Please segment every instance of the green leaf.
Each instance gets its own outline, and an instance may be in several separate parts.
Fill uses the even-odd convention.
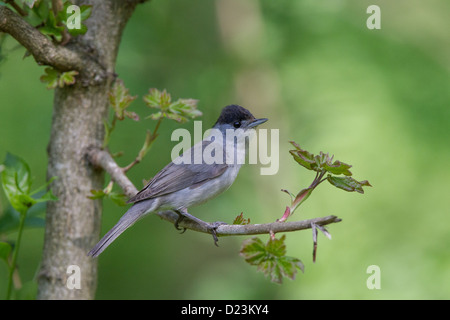
[[[234,219],[232,224],[235,225],[246,225],[250,223],[250,218],[246,219],[243,216],[243,215],[242,211],[240,215],[239,215]]]
[[[125,116],[135,121],[139,121],[139,119],[140,119],[138,114],[137,113],[125,110],[124,112],[124,116]]]
[[[18,157],[9,153],[8,152],[4,164],[4,169],[2,173],[2,186],[12,207],[19,212],[22,213],[26,212],[30,207],[39,202],[43,202],[51,200],[57,200],[57,198],[49,191],[36,197],[31,196],[44,188],[42,187],[31,193],[31,188],[32,180],[29,166],[25,161]],[[43,186],[46,187],[54,178],[53,178]]]
[[[87,31],[88,29],[86,25],[82,24],[80,24],[80,28],[67,29],[67,30],[71,36],[73,36],[84,35]]]
[[[50,10],[49,9],[47,18],[44,25],[38,29],[44,34],[49,36],[53,36],[58,42],[62,40],[62,34],[64,30],[64,26],[59,26],[55,16],[52,10]]]
[[[347,177],[336,177],[328,174],[327,179],[330,184],[334,185],[336,187],[344,190],[350,192],[354,192],[354,191],[358,192],[362,194],[364,193],[363,186],[371,186],[369,182],[366,180],[360,182],[356,180],[351,177],[345,176]]]
[[[165,117],[172,120],[176,121],[180,123],[184,123],[188,121],[189,120],[185,117],[175,113],[165,113]]]
[[[143,99],[147,106],[151,108],[156,108],[160,109],[159,101],[160,101],[159,95],[159,90],[154,88],[150,89],[148,94],[143,96]]]
[[[336,175],[342,174],[347,176],[351,176],[352,174],[349,169],[353,166],[336,160],[332,164],[333,156],[330,157],[328,153],[323,153],[322,151],[317,155],[312,154],[307,151],[302,149],[298,144],[293,141],[289,141],[295,148],[295,150],[291,150],[289,151],[296,161],[301,165],[310,170],[313,170],[318,172],[322,172],[326,171]]]
[[[126,206],[127,204],[127,198],[125,194],[121,194],[116,192],[110,192],[109,194],[108,192],[108,197],[116,204],[120,206]]]
[[[32,181],[29,167],[27,163],[19,157],[11,154],[7,153],[2,174],[2,185],[5,192],[10,203],[17,211],[21,212],[25,211],[36,202],[28,195],[30,191]]]
[[[36,199],[37,199],[41,198],[47,188],[52,182],[58,178],[57,176],[51,178],[47,181],[41,186],[34,190],[30,195],[36,195],[32,197]]]
[[[202,115],[202,112],[197,109],[198,100],[192,99],[179,99],[172,103],[171,95],[165,90],[161,91],[155,88],[151,88],[148,94],[143,97],[144,101],[149,108],[154,108],[159,110],[158,112],[154,113],[147,117],[154,120],[158,120],[162,118],[167,118],[182,123],[186,122],[190,119],[192,119]]]
[[[198,113],[199,115],[203,114],[198,110],[196,110],[198,102],[198,100],[192,99],[178,99],[177,101],[169,105],[169,108],[172,112],[179,113],[187,114],[192,112],[194,113]]]
[[[68,32],[73,36],[82,35],[86,33],[88,29],[82,22],[89,18],[92,12],[92,5],[83,5],[79,6],[80,10],[80,28],[75,28],[69,29],[67,26],[68,19],[72,17],[75,12],[73,11],[68,13],[68,9],[72,4],[70,1],[66,1],[63,6],[63,8],[58,14],[57,18],[59,22],[66,26]]]
[[[293,280],[295,277],[297,270],[295,269],[300,269],[303,273],[304,271],[304,266],[300,259],[299,259],[292,257],[286,256],[282,258],[284,259],[280,259],[280,265],[282,273],[284,276],[289,278]]]
[[[33,198],[36,202],[27,212],[24,224],[24,227],[28,228],[30,227],[37,228],[45,226],[45,219],[44,219],[46,208],[46,201],[53,200],[57,200],[57,198],[52,195],[50,197],[49,192],[42,191],[37,192],[33,192]],[[15,231],[18,229],[20,221],[20,213],[16,210],[10,205],[9,205],[0,217],[0,233],[6,233]]]
[[[168,110],[169,111],[168,115],[172,114],[178,116],[183,119],[182,122],[186,122],[189,118],[192,119],[202,115],[201,111],[197,109],[197,106],[198,100],[192,99],[180,99],[175,102],[169,105]]]
[[[15,187],[19,191],[24,193],[28,193],[30,191],[32,182],[30,169],[27,163],[23,159],[8,152],[6,156],[5,160],[3,164],[2,179],[3,184],[13,188]]]
[[[19,227],[20,219],[20,213],[14,209],[9,205],[0,217],[0,233],[7,233],[17,231]],[[25,217],[24,227],[29,228],[39,228],[45,226],[45,218],[38,216],[39,214],[44,215],[46,207],[45,203],[37,203],[28,210],[26,218]]]
[[[36,203],[51,201],[56,201],[60,200],[52,193],[52,190],[48,190],[43,196],[37,199],[36,198]]]
[[[10,200],[11,205],[17,210],[20,212],[24,212],[37,203],[37,201],[27,194],[17,194],[11,199]]]
[[[9,256],[11,252],[12,248],[10,244],[6,242],[0,242],[0,260],[4,260],[7,265],[9,264],[8,261]]]
[[[161,112],[156,112],[158,113],[154,113],[146,117],[146,119],[159,120],[160,118],[164,118],[164,114]]]
[[[247,263],[254,265],[258,265],[262,263],[265,259],[266,255],[265,245],[260,238],[255,237],[245,240],[242,245],[240,252],[240,255],[243,256]]]
[[[112,107],[116,115],[119,120],[123,120],[125,115],[135,120],[140,118],[135,113],[131,113],[126,114],[124,110],[130,106],[131,102],[135,100],[137,96],[131,96],[128,89],[124,85],[123,81],[120,79],[116,79],[113,87],[109,93],[109,100]]]
[[[50,8],[49,7],[49,2],[47,1],[39,1],[37,6],[33,6],[32,10],[41,20],[41,22],[47,20]]]
[[[39,28],[39,29],[41,33],[48,36],[53,36],[59,43],[62,39],[62,30],[58,28],[54,27],[50,27],[50,26],[45,25]]]
[[[90,191],[92,195],[92,196],[87,197],[94,200],[96,199],[100,199],[106,197],[110,199],[116,204],[120,206],[125,206],[127,205],[126,200],[126,195],[115,192],[109,190],[105,192],[105,190],[92,190]]]
[[[144,101],[148,107],[153,108],[164,110],[168,108],[170,104],[171,100],[171,96],[170,95],[165,89],[163,91],[159,91],[159,90],[155,88],[150,88],[148,94],[143,96]]]
[[[92,195],[93,196],[89,196],[88,198],[93,199],[93,200],[102,198],[106,196],[107,194],[103,191],[105,190],[95,190],[94,189],[90,190],[90,191]]]
[[[161,92],[160,93],[160,105],[164,108],[168,108],[171,102],[171,96],[165,89]]]
[[[297,149],[295,150],[291,150],[289,151],[294,158],[294,160],[304,167],[308,169],[309,170],[315,170],[317,165],[315,159],[314,160],[314,155],[305,150],[301,149],[298,144],[297,145],[294,141],[290,141],[290,143]]]
[[[46,83],[47,83],[47,89],[53,89],[57,87],[58,86],[58,82],[59,72],[52,68],[45,68],[45,74],[40,77],[41,82]]]
[[[53,89],[57,87],[58,86],[61,88],[68,85],[72,85],[76,82],[75,76],[78,75],[78,72],[74,70],[60,73],[60,72],[52,68],[46,68],[45,71],[46,74],[40,77],[41,82],[47,83],[47,89]]]
[[[286,256],[285,235],[284,235],[279,239],[274,239],[270,238],[266,245],[259,238],[255,237],[244,241],[240,253],[249,264],[257,266],[257,270],[262,272],[269,277],[272,282],[278,283],[282,283],[283,276],[293,280],[295,277],[298,269],[304,272],[304,267],[301,261],[297,258]]]
[[[81,5],[80,8],[80,13],[81,21],[84,21],[90,17],[92,13],[92,5]]]
[[[286,247],[284,243],[284,242],[286,235],[281,235],[283,236],[279,239],[274,239],[270,238],[266,245],[266,250],[270,253],[278,257],[284,256],[286,253]]]
[[[353,167],[352,166],[345,163],[338,161],[336,161],[332,164],[328,163],[330,162],[325,162],[322,167],[327,171],[333,174],[338,175],[343,174],[347,176],[351,176],[352,174],[349,169],[349,168]]]
[[[78,75],[78,72],[74,70],[72,71],[64,72],[60,74],[58,81],[58,86],[61,88],[67,85],[73,85],[75,82],[75,76]]]
[[[68,7],[72,5],[74,5],[69,1],[65,1],[62,10],[58,13],[57,18],[58,16],[58,21],[60,21],[66,25],[68,17],[72,15],[74,11],[68,13]],[[80,11],[80,21],[84,21],[89,18],[92,12],[92,5],[81,5],[80,7],[79,5]]]

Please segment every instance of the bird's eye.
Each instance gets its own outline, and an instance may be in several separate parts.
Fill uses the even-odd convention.
[[[237,122],[234,122],[233,126],[236,128],[239,128],[241,126],[241,122],[239,121],[235,121]]]

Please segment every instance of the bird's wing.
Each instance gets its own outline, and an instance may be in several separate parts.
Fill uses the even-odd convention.
[[[129,203],[135,203],[147,199],[153,198],[181,190],[187,187],[195,188],[209,180],[216,178],[224,173],[228,166],[226,163],[220,164],[176,164],[171,162],[153,177],[146,187],[141,190],[134,196],[127,201]],[[209,141],[203,141],[202,144],[203,148],[211,142]],[[192,151],[193,147],[189,150]]]

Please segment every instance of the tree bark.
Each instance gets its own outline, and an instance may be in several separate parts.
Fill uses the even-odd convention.
[[[103,171],[93,168],[86,158],[86,152],[89,146],[102,146],[104,134],[103,119],[108,115],[108,92],[115,77],[114,70],[116,58],[122,32],[138,1],[75,1],[76,5],[93,4],[92,16],[85,23],[89,29],[85,35],[74,38],[66,45],[67,49],[77,53],[89,61],[95,61],[100,70],[89,69],[88,64],[79,71],[80,75],[75,85],[56,89],[50,142],[48,148],[48,177],[58,177],[51,185],[54,194],[58,197],[59,201],[49,203],[47,209],[44,246],[41,267],[38,277],[38,299],[94,299],[97,280],[97,262],[85,254],[95,245],[100,232],[102,204],[100,200],[92,200],[88,198],[91,189],[103,189]],[[81,287],[66,285],[71,277],[79,277]],[[73,265],[78,266],[80,273],[68,273],[68,268]]]

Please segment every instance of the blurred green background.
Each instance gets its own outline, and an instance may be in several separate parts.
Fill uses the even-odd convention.
[[[355,178],[372,182],[364,195],[344,192],[324,183],[294,215],[292,219],[305,219],[335,214],[344,220],[330,226],[332,241],[319,234],[317,263],[312,263],[312,238],[310,230],[287,234],[287,254],[302,259],[306,272],[280,285],[272,283],[239,256],[240,245],[246,237],[221,237],[219,249],[214,246],[210,236],[189,231],[181,235],[171,225],[155,216],[147,217],[121,236],[99,259],[97,299],[450,299],[450,199],[449,195],[450,55],[450,2],[446,0],[421,1],[251,0],[153,0],[138,7],[125,30],[118,58],[116,71],[132,94],[139,96],[130,109],[144,117],[150,113],[141,98],[151,88],[167,89],[174,98],[199,98],[204,130],[213,124],[223,106],[234,103],[247,107],[256,116],[271,119],[261,128],[280,129],[280,170],[275,176],[260,176],[258,165],[245,165],[233,186],[225,194],[190,212],[204,220],[230,222],[241,212],[254,223],[272,222],[282,215],[288,199],[282,188],[295,192],[309,185],[314,177],[312,173],[297,165],[289,154],[289,140],[294,140],[310,152],[329,151],[337,159],[352,164]],[[46,172],[46,149],[50,132],[53,94],[38,79],[45,71],[30,58],[22,59],[25,50],[9,37],[1,46],[0,83],[0,158],[4,159],[7,151],[23,157],[30,164],[36,187],[44,183]],[[139,187],[170,161],[171,133],[179,125],[164,120],[158,138],[146,160],[129,172],[130,179]],[[111,150],[126,153],[118,160],[121,165],[129,164],[141,146],[147,128],[154,129],[152,120],[120,122],[112,137]],[[18,261],[23,282],[30,279],[37,273],[43,244],[43,229],[26,229]],[[126,209],[105,200],[102,234],[115,224]],[[381,7],[381,30],[368,30],[366,7],[375,3]],[[369,265],[379,265],[381,272],[381,290],[369,290],[366,285]],[[4,296],[6,267],[0,263],[0,295]],[[0,208],[6,208],[6,198],[2,192]],[[193,122],[181,126],[192,131]]]

